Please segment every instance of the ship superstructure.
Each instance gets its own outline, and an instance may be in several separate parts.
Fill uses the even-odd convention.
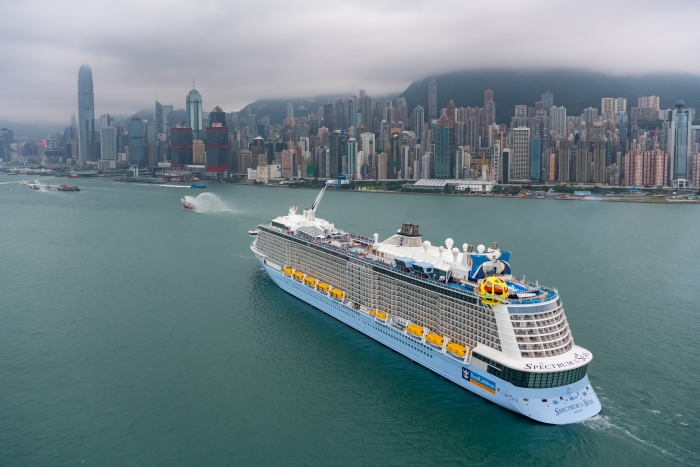
[[[509,252],[501,250],[495,241],[491,246],[463,244],[461,250],[455,247],[453,239],[446,239],[443,246],[435,246],[421,238],[419,225],[404,224],[396,234],[380,242],[377,233],[370,238],[343,231],[315,215],[324,187],[313,205],[299,214],[298,207],[291,207],[288,214],[259,225],[251,248],[272,280],[283,289],[465,388],[511,410],[545,423],[562,424],[583,420],[599,413],[601,406],[586,373],[592,354],[574,343],[558,291],[514,276],[511,271]]]

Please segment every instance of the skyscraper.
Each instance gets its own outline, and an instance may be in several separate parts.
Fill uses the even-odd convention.
[[[114,124],[114,118],[107,114],[100,116],[100,136],[101,134],[100,142],[101,146],[100,157],[103,160],[116,160],[117,156],[117,130]]]
[[[202,97],[194,87],[188,94],[186,98],[187,126],[193,130],[193,139],[200,140],[204,138],[203,130],[202,107]]]
[[[173,105],[161,105],[157,100],[155,104],[156,106],[155,129],[156,134],[164,134],[168,135],[170,134],[169,130],[173,124],[172,119]]]
[[[452,175],[451,166],[453,150],[453,122],[445,114],[438,119],[435,137],[434,166],[433,168],[435,178],[440,179],[449,179]]]
[[[411,122],[411,128],[415,133],[417,138],[421,139],[422,137],[423,128],[425,120],[424,109],[422,106],[419,105],[415,107],[412,113]]]
[[[92,73],[90,67],[86,65],[82,65],[79,70],[78,85],[78,123],[79,145],[79,155],[80,163],[83,164],[87,161],[92,161],[96,160],[96,145],[94,115],[94,97]]]
[[[366,131],[373,132],[372,103],[372,98],[366,95],[361,95],[360,99],[358,112],[362,114],[362,125],[364,125]],[[361,91],[361,93],[365,91]]]
[[[684,108],[686,104],[682,101],[676,101],[676,108],[672,113],[668,138],[667,149],[670,164],[668,173],[670,184],[676,187],[683,187],[688,186],[689,182],[688,169],[687,164],[692,144],[692,121],[694,116],[690,110]]]
[[[566,108],[562,106],[559,107],[553,106],[549,109],[549,119],[550,121],[549,126],[551,133],[555,136],[560,136],[565,135],[566,131]]]
[[[546,91],[545,93],[541,94],[541,101],[542,101],[545,108],[550,108],[554,106],[553,99],[553,93]]]
[[[129,147],[129,160],[141,164],[144,162],[144,148],[145,140],[144,123],[141,117],[137,115],[133,115],[129,122],[128,149]]]
[[[519,127],[512,130],[512,142],[509,165],[509,177],[510,183],[525,182],[530,182],[531,171],[530,170],[530,129],[526,127]]]
[[[335,129],[334,124],[334,105],[329,103],[323,106],[323,126],[329,129],[329,131],[333,131]]]
[[[287,113],[287,118],[294,118],[294,106],[292,103],[288,103],[287,106],[287,110],[286,115]]]
[[[429,81],[428,88],[428,99],[429,115],[429,119],[432,120],[437,119],[437,84],[434,78]]]
[[[346,174],[352,174],[359,175],[357,172],[357,142],[354,137],[349,137],[347,144],[347,155]]]

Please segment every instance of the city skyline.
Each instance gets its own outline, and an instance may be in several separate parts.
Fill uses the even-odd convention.
[[[291,9],[280,4],[256,5],[213,3],[196,8],[179,2],[136,4],[125,2],[106,16],[99,6],[67,2],[58,4],[39,1],[5,5],[4,17],[12,19],[0,33],[4,41],[3,58],[0,118],[20,122],[63,122],[74,110],[74,68],[89,62],[95,76],[96,114],[129,115],[156,98],[163,102],[178,102],[182,88],[194,78],[200,91],[225,109],[238,110],[259,98],[289,98],[349,92],[361,86],[374,96],[397,93],[425,75],[464,69],[508,68],[521,69],[580,68],[618,74],[672,71],[700,74],[700,65],[691,59],[698,34],[692,22],[700,7],[693,2],[649,3],[594,3],[573,15],[560,3],[540,2],[535,4],[505,3],[499,7],[498,33],[490,22],[477,20],[495,14],[491,4],[444,3],[439,10],[430,4],[362,3],[339,7],[310,1]],[[190,34],[175,35],[176,25],[199,24],[204,30],[219,29],[231,32],[224,41],[192,40]],[[422,34],[407,34],[403,47],[378,47],[389,39],[384,20],[388,18],[405,31],[420,30]],[[551,36],[565,39],[590,23],[624,41],[590,35],[584,40],[550,40]],[[568,19],[542,23],[546,37],[531,31],[542,17]],[[631,41],[652,60],[640,60],[628,53]],[[653,17],[658,34],[641,34],[640,27]],[[339,32],[332,19],[340,15],[353,27]],[[684,29],[682,42],[663,31]],[[286,46],[289,37],[298,37],[299,46]],[[25,24],[41,24],[41,28],[26,28]],[[357,50],[364,50],[361,59],[355,58]],[[323,62],[323,73],[313,71]],[[256,40],[248,44],[253,30]]]

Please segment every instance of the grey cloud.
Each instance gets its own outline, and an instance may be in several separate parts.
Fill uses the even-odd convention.
[[[355,1],[351,2],[305,1],[230,2],[136,1],[107,2],[26,0],[12,3],[0,0],[3,26],[0,30],[0,83],[0,115],[2,119],[29,122],[67,122],[76,107],[78,67],[84,63],[92,66],[97,113],[128,114],[152,103],[157,95],[161,102],[182,107],[193,78],[203,96],[205,110],[218,105],[227,110],[237,110],[257,98],[296,97],[358,91],[360,87],[375,95],[401,91],[414,80],[431,74],[466,68],[510,68],[565,67],[588,68],[615,74],[634,74],[655,71],[683,71],[700,74],[700,62],[694,60],[700,32],[695,24],[700,17],[700,3],[692,1],[590,1],[584,2],[503,0],[498,2],[442,1]]]

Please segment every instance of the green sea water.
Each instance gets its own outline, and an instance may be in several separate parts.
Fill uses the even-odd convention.
[[[437,246],[450,236],[459,245],[497,242],[512,254],[513,273],[559,289],[575,342],[594,353],[588,372],[604,407],[600,416],[568,427],[543,425],[496,406],[417,365],[277,288],[265,275],[249,248],[248,228],[287,212],[289,205],[309,206],[318,194],[314,191],[208,183],[205,212],[189,212],[181,208],[180,197],[201,193],[194,189],[126,184],[106,179],[78,179],[82,192],[33,191],[18,185],[19,177],[0,176],[0,465],[35,466],[94,465],[104,466],[411,465],[700,465],[700,372],[699,206],[661,205],[334,192],[327,192],[316,215],[358,234],[388,237],[404,222],[420,223],[423,236]],[[66,179],[41,178],[43,183],[66,183]]]

